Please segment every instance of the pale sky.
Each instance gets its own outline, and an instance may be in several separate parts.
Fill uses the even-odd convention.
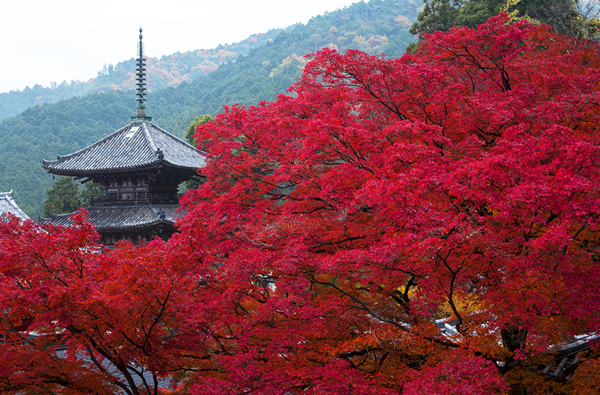
[[[145,51],[148,56],[155,57],[190,50],[215,48],[218,44],[228,44],[241,41],[252,34],[265,32],[273,28],[282,28],[299,22],[305,23],[313,16],[348,6],[360,0],[223,0],[219,1],[183,0],[138,0],[0,0],[0,92],[19,90],[37,83],[43,86],[49,86],[51,82],[78,80],[84,81],[96,76],[104,64],[114,63],[135,57],[139,26],[143,28]]]

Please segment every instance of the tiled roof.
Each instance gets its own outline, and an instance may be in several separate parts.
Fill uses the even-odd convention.
[[[180,205],[144,205],[142,206],[118,206],[98,207],[94,206],[86,208],[90,222],[94,225],[97,230],[126,229],[136,228],[156,225],[162,223],[169,223],[173,224],[178,217],[183,215],[176,212]],[[55,225],[70,226],[73,224],[69,217],[74,213],[67,214],[55,214],[50,218],[43,218],[41,222],[45,224],[50,223]]]
[[[124,170],[148,167],[161,163],[183,169],[196,170],[205,167],[205,156],[192,146],[150,122],[132,122],[97,142],[77,152],[64,156],[59,155],[58,160],[44,160],[43,167],[51,173],[65,175],[71,175],[116,170]]]
[[[575,336],[576,340],[559,347],[551,346],[548,353],[554,355],[554,360],[548,365],[537,366],[532,370],[537,371],[542,371],[545,375],[553,376],[555,380],[562,381],[570,379],[572,377],[574,369],[581,360],[583,352],[588,350],[593,346],[590,344],[600,338],[600,335],[593,334],[585,335]],[[456,319],[449,321],[446,318],[433,321],[444,336],[451,337],[459,335],[456,326],[458,322]]]
[[[16,203],[13,199],[13,192],[12,190],[9,192],[0,192],[0,218],[6,213],[11,213],[17,217],[23,220],[28,219],[28,216],[18,207]]]
[[[576,341],[567,344],[561,347],[554,355],[554,361],[544,367],[542,366],[537,366],[540,371],[543,367],[543,372],[548,375],[553,376],[558,380],[568,380],[573,374],[574,368],[569,369],[571,366],[576,365],[581,361],[583,352],[588,350],[592,347],[591,343],[598,339],[599,335],[583,335],[581,336],[576,336]]]

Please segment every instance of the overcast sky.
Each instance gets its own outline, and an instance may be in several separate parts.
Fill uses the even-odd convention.
[[[135,57],[138,38],[138,29],[142,25],[146,54],[155,57],[189,50],[214,48],[219,44],[238,42],[253,34],[267,31],[272,28],[285,27],[299,22],[305,23],[313,16],[347,6],[359,0],[219,0],[215,1],[187,0],[145,0],[141,1],[121,0],[0,0],[0,92],[19,90],[37,83],[48,87],[52,81],[60,83],[64,80],[86,80],[95,76],[102,66]]]

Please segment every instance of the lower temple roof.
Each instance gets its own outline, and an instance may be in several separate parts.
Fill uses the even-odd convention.
[[[94,206],[86,208],[89,220],[97,230],[108,230],[127,229],[147,227],[165,223],[173,225],[178,217],[184,214],[175,212],[181,207],[177,204],[171,205],[151,205],[131,206]],[[66,227],[74,224],[69,217],[75,213],[69,213],[67,214],[53,214],[51,218],[42,218],[40,223],[45,224],[61,225]]]

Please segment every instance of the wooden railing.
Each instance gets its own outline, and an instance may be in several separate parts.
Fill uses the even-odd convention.
[[[182,196],[182,194],[160,193],[136,192],[121,192],[119,193],[109,193],[104,196],[92,198],[91,205],[94,206],[127,205],[146,204],[177,204]]]

